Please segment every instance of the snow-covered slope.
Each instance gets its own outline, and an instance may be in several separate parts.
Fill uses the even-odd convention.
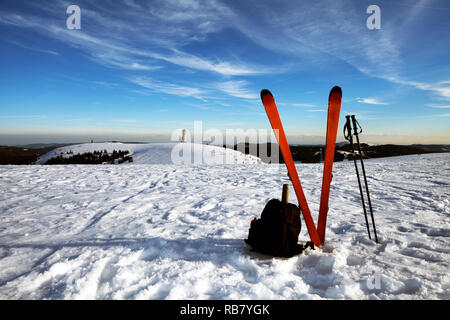
[[[260,162],[260,159],[251,155],[246,155],[240,152],[216,146],[190,143],[162,143],[140,144],[108,143],[88,143],[84,144],[74,145],[58,148],[40,157],[36,164],[43,164],[48,160],[62,153],[66,157],[72,154],[106,150],[111,153],[115,150],[128,150],[133,158],[133,164],[182,164],[186,165],[195,164],[214,164],[255,163]]]
[[[259,216],[268,199],[281,197],[281,185],[288,182],[284,166],[261,164],[242,164],[215,166],[144,165],[66,166],[0,166],[0,299],[285,299],[450,299],[450,153],[367,160],[366,167],[380,244],[376,244],[367,237],[353,162],[335,163],[325,243],[323,247],[289,259],[274,259],[251,252],[244,242],[252,217]],[[311,209],[316,219],[319,206],[322,164],[298,164],[297,168]],[[299,240],[309,240],[304,223]]]

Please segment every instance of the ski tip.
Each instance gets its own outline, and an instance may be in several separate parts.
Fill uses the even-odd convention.
[[[340,93],[338,94],[342,95],[342,90],[339,86],[335,86],[331,89],[330,94],[330,95],[334,93]]]
[[[264,96],[268,95],[272,96],[271,92],[267,89],[262,89],[260,95],[262,101],[264,97]]]

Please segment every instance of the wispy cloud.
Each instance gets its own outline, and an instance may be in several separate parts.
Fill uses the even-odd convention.
[[[53,50],[40,48],[28,45],[29,44],[25,44],[18,41],[7,39],[6,41],[20,47],[30,50],[43,53],[50,54],[55,56],[59,56],[61,54]]]
[[[63,0],[43,0],[38,2],[28,2],[23,6],[32,6],[34,11],[24,10],[19,14],[7,9],[0,11],[0,24],[28,29],[77,49],[94,62],[112,68],[122,69],[133,74],[151,74],[151,78],[135,77],[130,79],[141,88],[134,91],[144,94],[162,93],[200,98],[204,98],[206,91],[218,90],[236,98],[247,99],[257,99],[259,95],[248,88],[248,81],[231,79],[236,76],[250,76],[271,74],[289,71],[274,63],[269,66],[226,50],[214,50],[214,56],[207,51],[193,49],[198,43],[202,47],[210,37],[226,30],[232,30],[245,36],[264,52],[271,52],[293,64],[322,66],[328,63],[342,62],[369,76],[431,92],[439,99],[450,100],[450,80],[427,84],[426,80],[416,81],[401,76],[404,56],[400,52],[401,44],[387,19],[383,21],[383,30],[371,32],[365,26],[365,13],[359,11],[359,6],[350,5],[345,1],[333,0],[314,3],[283,1],[267,10],[266,6],[253,1],[252,10],[245,10],[241,4],[232,1],[224,2],[217,0],[155,0],[151,2],[131,0],[100,2],[79,0],[82,11],[82,30],[66,30],[61,14],[70,2]],[[159,72],[182,68],[219,76],[221,80],[213,80],[214,88],[205,84],[192,86],[158,81]],[[421,0],[417,4],[405,9],[404,17],[408,20],[417,17],[426,6],[427,0]],[[375,98],[359,98],[358,102],[375,105],[385,105],[390,104]],[[290,105],[318,111],[319,106],[306,103]],[[38,48],[56,56],[56,51]]]
[[[227,18],[232,17],[233,13],[228,7],[216,1],[202,1],[192,0],[180,2],[166,1],[157,1],[157,5],[128,0],[120,4],[120,15],[114,10],[119,4],[108,8],[94,4],[97,10],[83,8],[83,21],[89,21],[94,26],[86,30],[82,27],[81,32],[67,29],[51,11],[47,10],[48,18],[36,16],[6,12],[0,13],[0,24],[11,25],[16,27],[32,29],[50,37],[87,52],[92,60],[106,66],[129,70],[150,71],[161,69],[163,62],[200,71],[205,71],[227,76],[248,75],[255,75],[279,72],[279,69],[274,69],[242,62],[235,59],[217,58],[212,59],[198,56],[179,49],[189,43],[202,41],[207,34],[219,31],[229,24]],[[57,1],[49,7],[63,8],[66,2],[62,1]],[[128,23],[133,20],[133,24]]]
[[[405,75],[407,54],[402,54],[402,49],[411,48],[411,43],[402,43],[403,39],[409,39],[410,23],[417,20],[428,7],[429,0],[421,0],[404,8],[400,16],[394,16],[390,19],[383,19],[381,31],[371,31],[366,28],[364,12],[347,1],[324,1],[317,2],[284,2],[276,8],[272,6],[269,10],[265,10],[264,6],[255,6],[251,16],[245,15],[234,17],[233,23],[240,31],[261,46],[271,51],[287,56],[298,58],[299,64],[313,64],[320,67],[332,61],[340,60],[353,67],[366,76],[382,79],[395,84],[409,85],[419,89],[433,92],[436,98],[450,100],[450,84],[446,81],[433,83],[423,80],[417,81]],[[393,2],[385,5],[397,5]]]
[[[322,66],[331,60],[340,60],[352,66],[364,74],[373,74],[377,75],[390,74],[397,74],[401,63],[401,57],[397,42],[389,28],[384,29],[383,32],[368,32],[365,24],[364,13],[351,6],[346,1],[294,2],[285,1],[275,9],[272,5],[269,11],[263,6],[256,6],[252,13],[255,18],[247,16],[237,17],[233,22],[239,30],[257,43],[272,51],[299,58],[300,62]],[[267,28],[261,26],[271,26]]]
[[[157,65],[151,65],[145,64],[138,59],[130,57],[125,54],[119,54],[112,52],[97,52],[93,51],[90,59],[98,63],[106,66],[120,69],[131,70],[149,71],[162,69],[164,67]]]
[[[380,101],[376,98],[357,98],[357,102],[366,104],[379,105],[388,105],[389,103],[384,102]]]
[[[450,105],[442,105],[430,104],[426,104],[427,107],[438,109],[450,109]]]
[[[342,111],[341,109],[341,114],[350,115],[355,115],[358,120],[375,120],[379,119],[379,116],[376,115],[373,110],[369,111],[364,111],[349,109],[343,109]]]
[[[295,103],[294,103],[289,104],[294,107],[300,107],[302,108],[307,107],[312,108],[319,107],[318,105],[312,104]]]
[[[411,86],[424,91],[430,91],[434,93],[438,99],[450,100],[450,81],[447,80],[436,83],[431,84],[422,82],[406,80],[399,77],[389,76],[383,78],[390,81],[396,83],[404,85]]]
[[[203,99],[203,95],[205,95],[206,91],[202,89],[170,83],[164,82],[147,77],[133,77],[128,79],[133,83],[140,86],[151,90],[157,92],[173,95],[184,97],[193,97],[199,99]]]
[[[118,83],[102,81],[92,81],[93,84],[100,86],[111,88],[115,88],[119,86],[119,84]]]
[[[145,53],[150,57],[172,63],[176,65],[190,68],[203,71],[207,71],[229,76],[234,76],[253,75],[273,73],[275,70],[271,68],[261,67],[254,67],[240,63],[232,63],[224,61],[212,61],[190,54],[182,52],[179,50],[172,49],[173,53],[164,55],[156,53]]]
[[[218,83],[217,87],[222,91],[234,97],[246,99],[255,99],[259,98],[257,93],[246,88],[248,84],[246,81],[242,80],[238,81],[229,81]]]

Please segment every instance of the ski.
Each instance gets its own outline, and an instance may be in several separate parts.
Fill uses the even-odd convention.
[[[322,244],[325,240],[326,220],[327,218],[330,188],[332,177],[332,171],[334,159],[336,142],[337,133],[339,122],[339,118],[341,106],[342,92],[341,88],[338,86],[334,86],[329,95],[326,140],[324,167],[322,185],[319,214],[317,230]]]
[[[304,218],[311,241],[318,247],[322,245],[308,205],[300,181],[285,134],[278,111],[275,101],[269,90],[263,89],[261,92],[261,99],[278,142],[282,154],[292,183]]]

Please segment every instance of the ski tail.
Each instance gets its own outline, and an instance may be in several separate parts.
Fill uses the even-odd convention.
[[[328,105],[327,130],[326,135],[326,142],[324,166],[322,185],[320,204],[319,214],[317,230],[322,244],[325,240],[326,220],[327,218],[330,188],[332,177],[332,171],[335,152],[336,140],[339,122],[339,118],[341,106],[342,92],[341,88],[338,85],[332,88],[329,96]]]
[[[322,245],[316,228],[305,196],[300,181],[285,134],[278,111],[275,101],[269,90],[263,89],[261,92],[261,99],[266,111],[268,117],[275,134],[291,180],[306,224],[311,241],[317,246]]]

